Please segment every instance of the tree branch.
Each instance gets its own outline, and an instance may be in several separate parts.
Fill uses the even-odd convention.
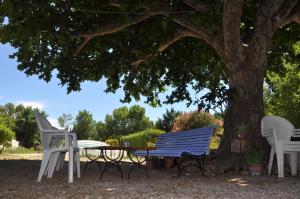
[[[207,5],[202,2],[191,0],[182,0],[182,2],[188,6],[196,11],[201,12],[206,12],[211,10]]]
[[[286,20],[290,15],[295,7],[297,3],[297,0],[286,0],[281,6],[278,10],[278,11],[273,18],[273,32],[275,32]]]
[[[228,60],[240,60],[236,57],[240,55],[241,55],[240,50],[241,50],[240,35],[240,28],[241,18],[242,14],[243,0],[226,0],[224,1],[223,14],[223,23],[224,45],[224,52],[226,53],[224,58],[225,62]]]
[[[123,29],[132,25],[134,25],[143,21],[146,19],[150,18],[152,15],[147,15],[143,16],[133,16],[126,22],[109,23],[105,24],[99,24],[99,27],[97,31],[90,33],[86,33],[75,35],[71,38],[84,38],[83,42],[75,49],[74,56],[77,56],[85,45],[92,39],[97,36],[102,36],[112,34],[117,32]]]
[[[288,24],[292,22],[296,22],[296,23],[300,24],[300,8],[298,9],[296,9],[291,12],[286,18],[281,25],[282,26],[288,25]]]
[[[154,54],[148,54],[145,58],[139,59],[133,62],[132,64],[134,67],[138,67],[141,64],[145,62],[152,57],[156,56],[160,53],[167,49],[170,46],[179,40],[185,37],[193,37],[198,38],[198,34],[191,31],[182,29],[183,28],[179,28],[174,34],[173,37],[165,41],[164,43],[160,44],[159,48],[157,50]]]
[[[203,40],[216,50],[217,54],[221,57],[223,57],[224,53],[223,48],[223,41],[219,39],[222,34],[221,32],[218,36],[213,36],[213,34],[208,30],[202,27],[197,26],[193,25],[193,24],[187,16],[182,16],[184,15],[180,16],[176,16],[172,19],[173,21],[174,22],[184,28],[194,33],[193,34],[194,38],[195,37]],[[191,34],[192,34],[192,33],[188,33]]]

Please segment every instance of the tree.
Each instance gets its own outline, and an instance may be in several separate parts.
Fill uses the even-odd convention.
[[[68,114],[64,113],[60,116],[59,116],[57,120],[58,120],[58,123],[61,128],[67,129],[69,128],[71,123],[72,123],[73,118],[71,114]]]
[[[33,147],[35,143],[39,142],[40,140],[40,135],[38,127],[35,118],[35,114],[34,116],[35,111],[40,111],[36,108],[29,107],[25,107],[22,105],[17,105],[15,109],[16,118],[15,119],[15,126],[14,130],[16,134],[16,138],[19,142],[20,140],[21,145],[27,148]]]
[[[280,75],[273,73],[268,73],[269,81],[269,86],[266,90],[265,98],[266,104],[266,111],[270,114],[277,115],[283,117],[287,119],[296,127],[300,127],[300,86],[300,74],[299,65],[287,64],[285,66],[286,71],[285,75]]]
[[[77,138],[81,140],[82,139],[94,139],[96,136],[96,123],[93,119],[93,118],[92,114],[89,111],[85,110],[81,110],[83,111],[79,111],[78,114],[75,119],[72,131],[77,134]]]
[[[8,42],[18,50],[11,56],[18,59],[18,68],[28,75],[36,74],[42,79],[50,81],[53,69],[59,71],[57,76],[61,81],[61,85],[67,85],[68,92],[80,90],[80,83],[87,80],[92,81],[98,81],[103,77],[107,78],[107,92],[113,92],[122,86],[125,93],[123,101],[127,102],[134,98],[139,100],[141,95],[147,96],[147,101],[155,105],[160,104],[159,93],[164,92],[167,85],[175,88],[165,100],[169,103],[186,100],[209,108],[213,105],[228,101],[224,123],[225,129],[222,150],[225,154],[230,151],[230,143],[235,127],[243,123],[248,125],[250,147],[257,148],[261,147],[260,121],[264,114],[263,93],[263,84],[266,70],[280,70],[282,62],[279,58],[286,55],[295,41],[299,41],[300,33],[300,3],[296,0],[263,0],[259,1],[247,0],[200,1],[194,0],[135,1],[134,3],[130,0],[90,1],[24,2],[5,0],[0,3],[0,36],[2,44]],[[189,85],[197,93],[206,88],[209,92],[201,97],[189,92]]]
[[[142,131],[153,126],[152,122],[150,121],[148,117],[145,116],[145,110],[144,108],[137,105],[134,105],[129,108],[125,107],[126,106],[115,109],[114,108],[112,115],[107,114],[105,118],[105,123],[98,123],[97,130],[98,130],[98,134],[103,141],[109,137],[124,135],[137,132]]]
[[[0,154],[2,153],[5,147],[10,141],[14,138],[15,134],[13,131],[1,124],[0,125]]]
[[[160,129],[166,132],[171,132],[171,131],[173,127],[174,122],[177,116],[181,115],[183,113],[179,111],[175,111],[172,107],[169,111],[168,108],[165,113],[162,116],[162,118],[159,118],[156,123],[156,128]]]

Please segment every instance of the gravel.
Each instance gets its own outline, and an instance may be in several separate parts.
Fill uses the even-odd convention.
[[[90,164],[86,171],[82,171],[82,176],[80,179],[74,178],[74,183],[71,184],[67,183],[67,167],[61,171],[55,172],[53,178],[49,179],[43,177],[42,182],[38,183],[36,181],[40,164],[40,160],[33,160],[10,158],[4,156],[0,156],[0,199],[5,198],[81,198],[85,199],[100,198],[106,199],[109,198],[128,198],[132,199],[136,198],[141,199],[145,198],[154,199],[160,198],[164,199],[181,198],[187,199],[191,198],[237,198],[241,199],[276,198],[300,198],[300,176],[294,177],[287,175],[284,179],[280,179],[275,176],[255,176],[226,174],[223,176],[214,176],[204,177],[199,172],[195,173],[184,173],[180,178],[176,178],[176,169],[156,169],[150,170],[150,179],[147,179],[144,170],[140,169],[133,171],[130,179],[121,180],[120,175],[114,168],[105,173],[102,180],[98,179],[100,174],[96,165]],[[129,168],[125,165],[123,165],[125,173]],[[85,162],[83,161],[81,166],[83,167]]]

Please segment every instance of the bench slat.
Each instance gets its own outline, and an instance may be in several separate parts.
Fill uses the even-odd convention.
[[[207,154],[210,141],[213,131],[213,127],[207,128],[200,128],[184,131],[173,133],[167,133],[159,135],[157,141],[155,145],[158,149],[148,151],[148,156],[175,157],[180,157],[183,155],[203,155]],[[143,150],[135,150],[135,155],[143,156],[147,156],[147,151]]]

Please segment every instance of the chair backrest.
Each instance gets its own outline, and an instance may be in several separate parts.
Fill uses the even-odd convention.
[[[213,127],[209,127],[207,128],[200,128],[192,129],[184,131],[167,133],[159,135],[156,143],[155,146],[160,149],[183,149],[196,153],[208,152],[208,148],[213,132]]]
[[[284,118],[277,116],[266,116],[262,119],[261,124],[261,132],[265,129],[267,129],[274,128],[277,134],[276,135],[277,139],[280,140],[284,140],[289,141],[292,135],[292,130],[293,132],[294,127],[289,121]],[[274,139],[268,138],[267,137],[268,142],[272,145],[274,144]]]
[[[48,120],[41,114],[39,112],[35,112],[35,115],[36,119],[40,132],[41,142],[41,146],[42,144],[43,149],[47,149],[51,147],[50,146],[52,135],[49,133],[44,133],[45,131],[50,130],[57,129],[53,127],[52,126]]]

